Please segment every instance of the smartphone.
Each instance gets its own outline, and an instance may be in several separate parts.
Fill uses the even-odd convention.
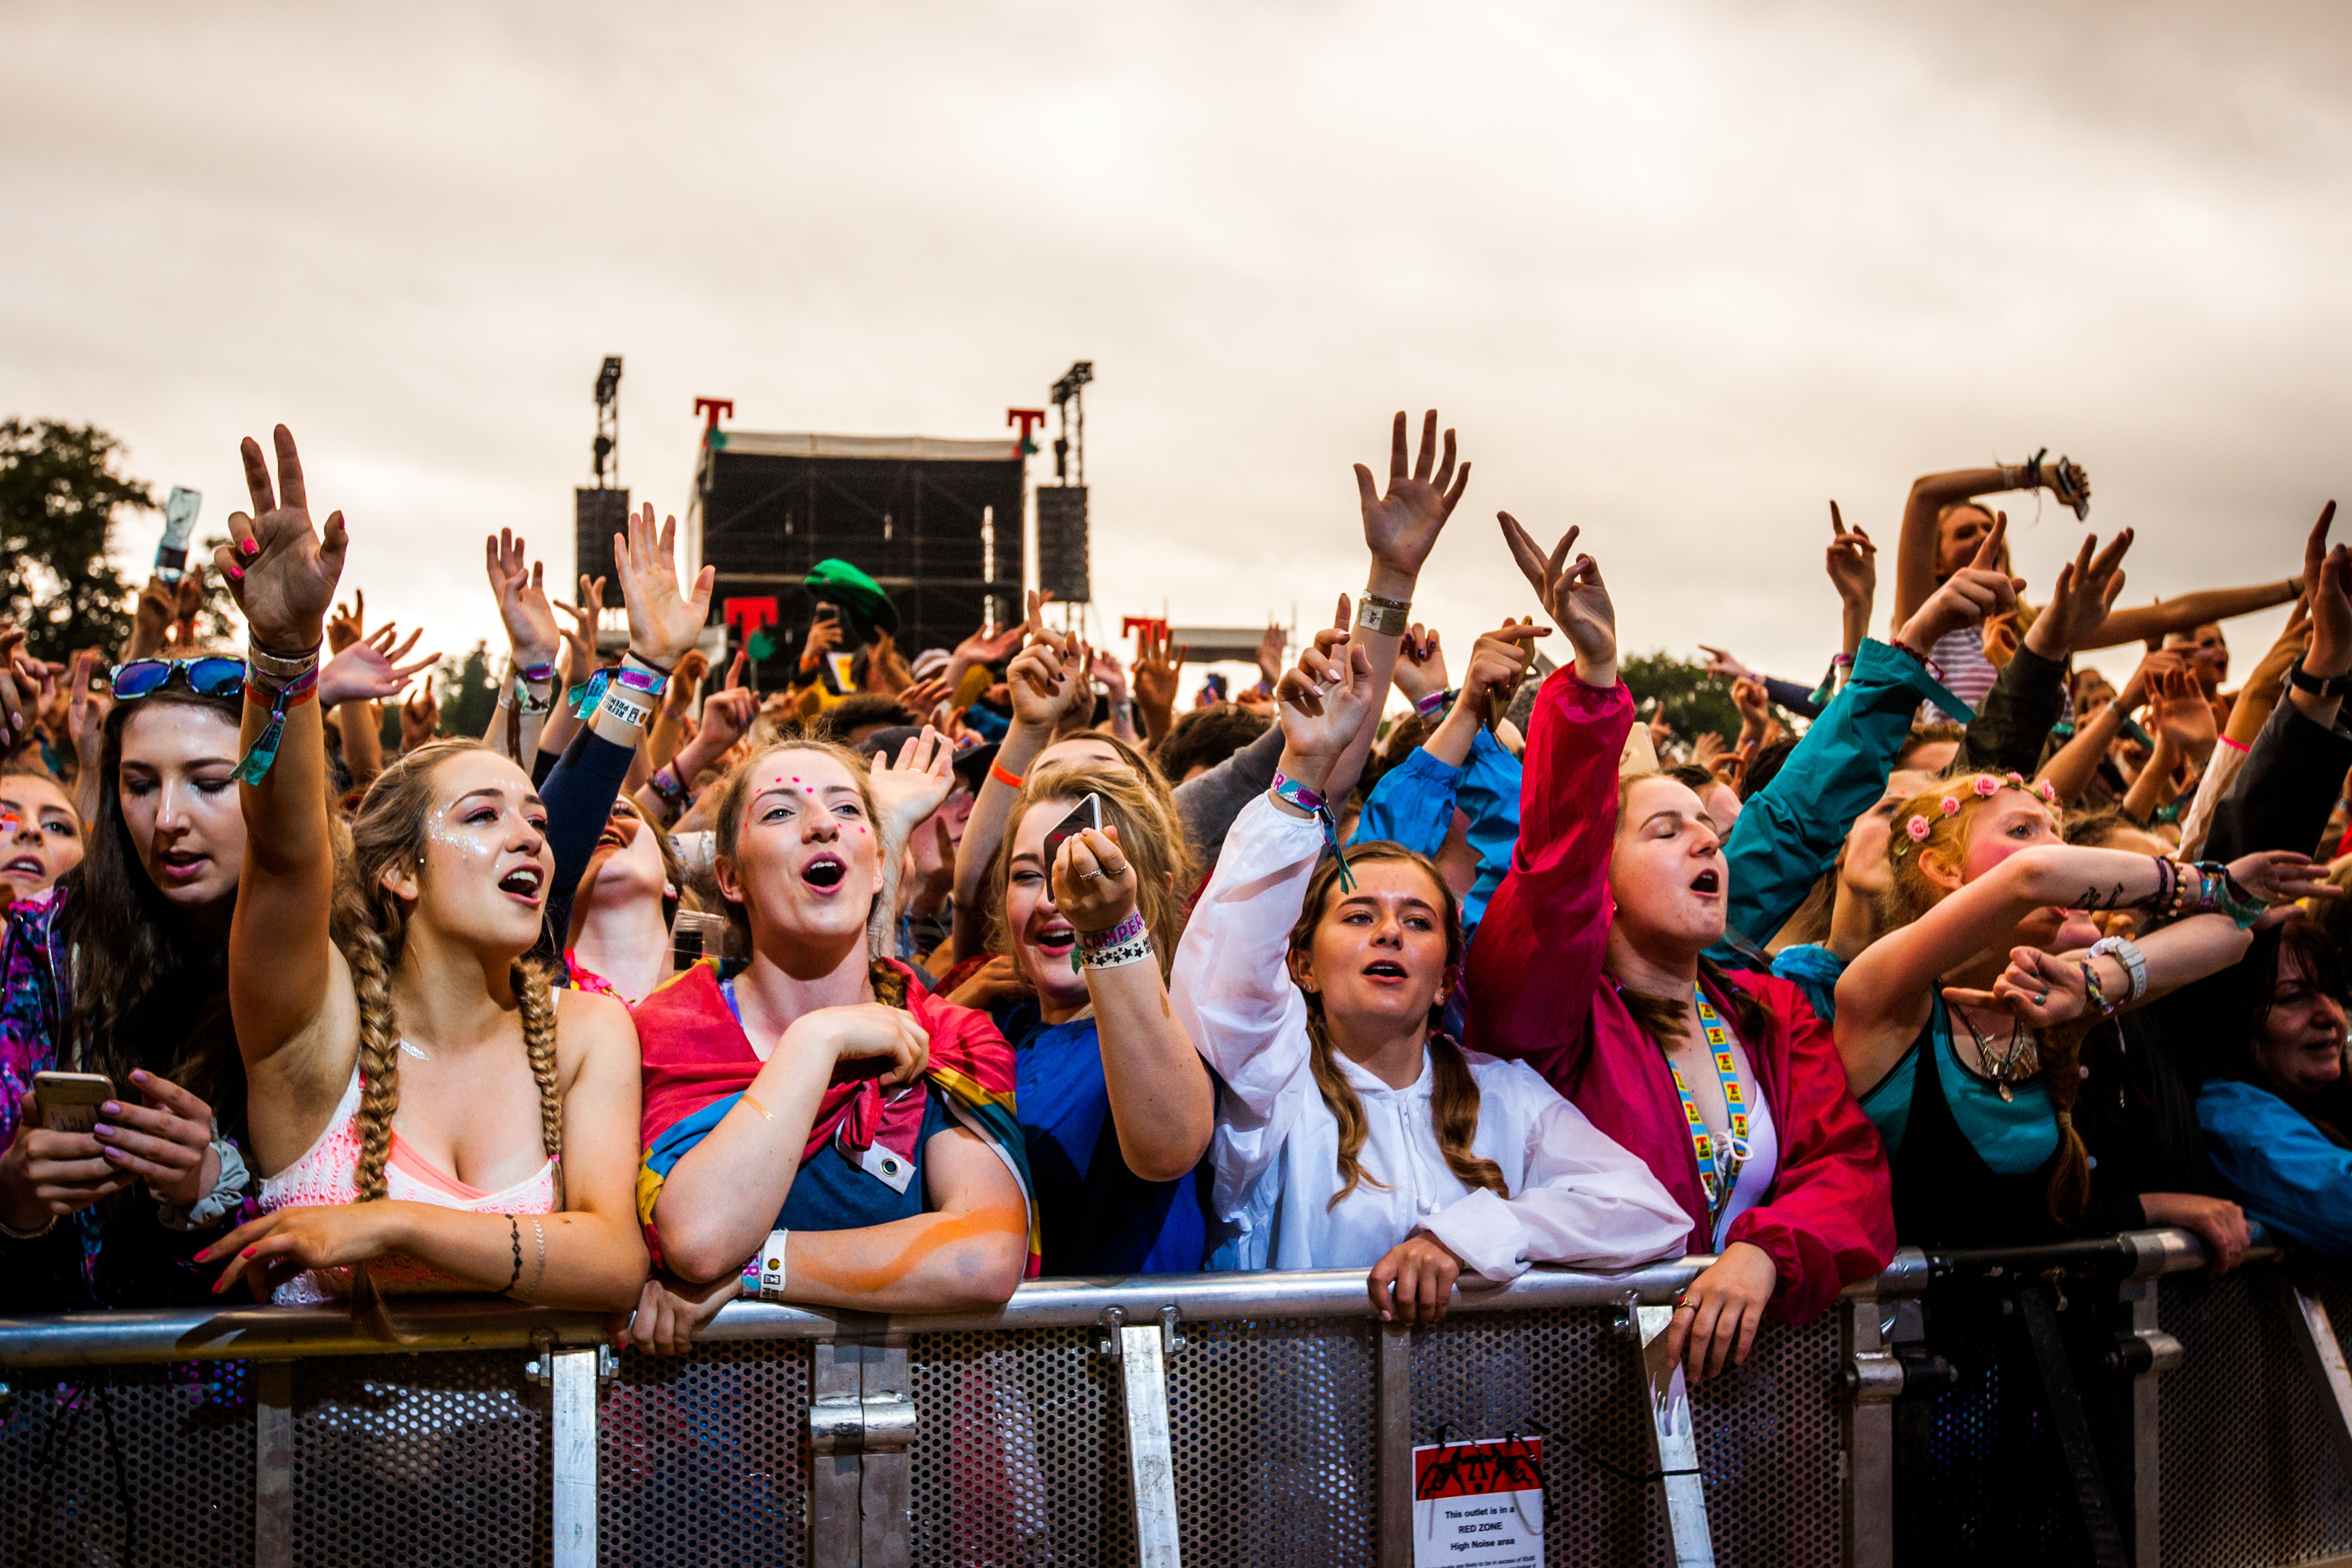
[[[840,619],[839,613],[836,607],[831,604],[820,603],[814,606],[812,616],[812,623],[836,622]]]
[[[187,560],[187,548],[200,508],[201,493],[183,487],[173,487],[166,502],[164,531],[157,550],[155,574],[166,584],[177,584],[184,574]]]
[[[33,1088],[40,1102],[43,1128],[49,1131],[89,1132],[100,1120],[100,1105],[116,1097],[113,1084],[107,1075],[77,1072],[46,1071],[35,1073]]]
[[[1090,792],[1076,806],[1048,831],[1044,841],[1044,858],[1049,879],[1062,844],[1083,829],[1091,828],[1098,831],[1101,826],[1100,796]]]
[[[680,909],[676,915],[673,930],[674,968],[685,970],[706,957],[723,957],[727,922],[722,914]]]

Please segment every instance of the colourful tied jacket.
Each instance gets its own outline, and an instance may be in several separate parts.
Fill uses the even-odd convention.
[[[1710,1234],[1708,1210],[1684,1113],[1664,1058],[1632,1017],[1601,972],[1612,911],[1607,879],[1616,826],[1618,762],[1635,714],[1623,685],[1603,691],[1585,685],[1565,668],[1547,680],[1536,702],[1527,752],[1521,835],[1509,874],[1491,902],[1468,955],[1469,1045],[1475,1049],[1530,1063],[1607,1135],[1642,1158],[1688,1213],[1697,1237]],[[1732,1221],[1726,1241],[1746,1241],[1769,1255],[1779,1272],[1771,1315],[1801,1321],[1827,1308],[1845,1284],[1883,1269],[1895,1249],[1891,1179],[1880,1138],[1851,1094],[1832,1037],[1790,982],[1743,972],[1733,982],[1770,1014],[1763,1038],[1740,1037],[1780,1135],[1780,1165],[1762,1201]],[[1738,1026],[1731,997],[1716,994],[1717,1006]]]
[[[983,1014],[945,1003],[916,984],[907,966],[888,961],[877,968],[888,970],[905,988],[904,1005],[929,1033],[930,1055],[924,1082],[887,1098],[875,1079],[834,1081],[822,1100],[802,1157],[803,1162],[835,1142],[853,1156],[877,1144],[915,1163],[916,1143],[932,1089],[948,1095],[960,1121],[987,1141],[1017,1177],[1029,1215],[1027,1278],[1038,1276],[1041,1259],[1041,1232],[1024,1139],[1014,1114],[1015,1055]],[[677,974],[633,1010],[643,1059],[642,1162],[637,1184],[637,1210],[650,1247],[660,1257],[652,1215],[668,1173],[740,1100],[762,1067],[720,990],[716,966],[707,960]]]

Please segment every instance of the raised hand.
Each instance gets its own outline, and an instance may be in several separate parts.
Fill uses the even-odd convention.
[[[215,549],[215,563],[223,573],[257,645],[289,655],[318,647],[349,545],[341,512],[330,514],[322,532],[313,532],[300,459],[291,433],[282,423],[273,430],[278,474],[275,486],[259,444],[248,437],[240,446],[254,513],[235,512],[226,520],[232,541]]]
[[[1089,678],[1104,689],[1115,708],[1126,700],[1128,695],[1128,677],[1118,659],[1108,651],[1095,650],[1087,666]]]
[[[138,595],[134,608],[133,627],[127,658],[148,658],[165,646],[173,620],[175,602],[173,589],[159,577],[152,576]]]
[[[2308,593],[2295,601],[2277,639],[2246,678],[2243,689],[2248,693],[2276,693],[2289,668],[2300,659],[2310,645],[2314,632],[2309,619],[2310,599]]]
[[[2086,536],[2075,558],[2063,565],[2052,587],[2049,602],[2024,636],[2024,645],[2042,658],[2060,662],[2089,640],[2105,620],[2126,580],[2120,565],[2136,535],[2128,527],[2117,533],[2104,550],[2096,550],[2096,535]]]
[[[352,605],[338,604],[324,628],[330,655],[339,655],[365,636],[363,591],[355,589]]]
[[[1077,930],[1086,932],[1107,931],[1121,923],[1136,908],[1139,889],[1135,867],[1118,847],[1116,827],[1101,830],[1084,828],[1062,842],[1050,872],[1055,908]]]
[[[2009,611],[1986,618],[1980,629],[1980,644],[1985,658],[1997,669],[2005,668],[2020,648],[2017,612]]]
[[[2000,564],[2005,540],[2006,513],[1996,513],[1993,527],[1986,533],[1969,564],[1949,575],[1896,635],[1903,644],[1924,656],[1939,638],[1956,630],[1979,626],[1988,617],[2013,608],[2024,580],[2010,576]]]
[[[1414,623],[1401,640],[1392,678],[1393,684],[1408,701],[1417,704],[1426,697],[1448,689],[1447,668],[1437,631]]]
[[[664,710],[675,720],[682,721],[695,694],[709,673],[710,667],[709,658],[698,647],[691,647],[681,656],[666,687],[663,701]]]
[[[1335,627],[1318,632],[1277,684],[1276,696],[1286,743],[1282,771],[1320,795],[1332,771],[1365,723],[1378,716],[1380,693],[1374,689],[1369,650],[1349,641],[1349,598],[1339,595]]]
[[[1287,641],[1286,633],[1281,626],[1270,624],[1263,635],[1255,651],[1255,661],[1265,688],[1269,693],[1278,681],[1283,670]]]
[[[1019,645],[1027,628],[1024,624],[1017,624],[994,631],[982,627],[964,638],[952,652],[951,658],[970,664],[992,664],[1009,656]]]
[[[1171,725],[1187,648],[1171,645],[1171,633],[1163,626],[1155,631],[1147,627],[1139,634],[1138,656],[1133,667],[1134,700],[1146,721],[1147,731],[1157,737]]]
[[[704,565],[689,593],[682,593],[676,567],[676,518],[667,518],[656,530],[653,505],[646,503],[640,514],[632,514],[627,535],[614,535],[614,564],[626,608],[632,651],[664,671],[670,671],[697,640],[707,622],[716,567]]]
[[[1875,582],[1874,546],[1863,528],[1844,526],[1836,500],[1830,501],[1834,538],[1827,549],[1825,569],[1843,605],[1861,607],[1865,620],[1874,596]]]
[[[1727,677],[1734,680],[1758,680],[1761,678],[1725,649],[1709,645],[1700,644],[1699,647],[1708,658],[1705,666],[1705,672],[1710,676]]]
[[[954,787],[953,746],[937,731],[927,724],[919,734],[904,741],[894,761],[879,752],[870,760],[868,784],[877,814],[877,827],[886,847],[904,847],[918,826],[937,812]]]
[[[400,710],[401,748],[404,752],[412,751],[432,741],[437,732],[440,716],[437,703],[435,699],[433,679],[429,673],[415,693],[403,702]]]
[[[1444,431],[1442,464],[1436,460],[1437,415],[1433,409],[1426,413],[1418,453],[1408,472],[1406,413],[1398,411],[1392,424],[1391,474],[1385,495],[1376,490],[1370,468],[1355,464],[1367,545],[1373,558],[1376,590],[1389,596],[1406,597],[1443,527],[1465,491],[1471,466],[1465,461],[1456,468],[1454,430]]]
[[[381,700],[399,695],[417,674],[433,668],[442,657],[437,651],[402,664],[422,636],[415,630],[396,649],[393,646],[396,627],[390,624],[345,648],[322,667],[316,690],[322,712],[352,700]]]
[[[1516,624],[1507,618],[1501,626],[1476,638],[1463,679],[1458,700],[1476,712],[1483,702],[1490,718],[1509,708],[1530,660],[1532,640],[1551,635],[1552,628],[1538,625],[1531,616]]]
[[[2254,898],[2269,904],[2285,904],[2308,898],[2332,900],[2345,898],[2347,890],[2333,884],[2327,866],[2294,851],[2260,851],[2228,863],[2226,873]]]
[[[2352,588],[2352,549],[2339,544],[2330,551],[2326,540],[2336,504],[2331,500],[2322,511],[2306,544],[2305,580],[2311,606],[2312,642],[2301,663],[2305,672],[2316,678],[2331,679],[2352,671],[2352,596],[2347,596],[2347,588]]]
[[[90,683],[102,668],[100,651],[87,648],[76,653],[71,670],[68,710],[68,730],[77,757],[84,769],[95,770],[100,763],[104,722],[112,704],[111,689],[93,690]]]
[[[1523,526],[1507,511],[1496,514],[1513,556],[1546,609],[1574,647],[1577,677],[1590,686],[1613,688],[1617,679],[1617,647],[1612,605],[1596,563],[1586,553],[1569,559],[1581,529],[1571,525],[1547,557]]]
[[[559,647],[560,635],[553,608],[544,590],[542,564],[528,560],[526,541],[503,527],[496,537],[486,537],[486,571],[509,639],[511,657],[518,669],[553,662]]]
[[[555,601],[551,605],[573,621],[572,626],[561,628],[561,637],[569,656],[568,681],[575,685],[586,681],[598,665],[595,619],[603,605],[606,578],[580,577],[581,603],[575,605]]]
[[[2218,738],[2213,710],[2193,671],[2183,661],[2164,668],[2156,679],[2153,724],[2161,738],[2177,754],[2202,763],[2210,752]]]

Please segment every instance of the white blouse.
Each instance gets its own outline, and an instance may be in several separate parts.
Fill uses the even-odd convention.
[[[1171,994],[1181,1021],[1220,1079],[1213,1198],[1218,1218],[1238,1228],[1241,1268],[1368,1268],[1416,1231],[1434,1237],[1486,1281],[1508,1281],[1535,1262],[1574,1263],[1608,1270],[1680,1253],[1691,1226],[1681,1207],[1641,1162],[1601,1132],[1526,1064],[1464,1052],[1481,1095],[1473,1152],[1498,1163],[1512,1196],[1465,1186],[1444,1163],[1432,1117],[1433,1068],[1426,1057],[1415,1083],[1397,1090],[1337,1052],[1333,1059],[1363,1104],[1368,1132],[1358,1160],[1365,1179],[1337,1205],[1339,1129],[1312,1077],[1306,1004],[1286,969],[1287,940],[1323,843],[1320,827],[1260,796],[1242,812],[1228,833],[1214,873],[1192,912],[1173,967]]]

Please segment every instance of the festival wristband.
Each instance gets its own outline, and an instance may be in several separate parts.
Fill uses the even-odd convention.
[[[519,668],[516,672],[520,679],[534,685],[545,684],[552,681],[556,674],[556,668],[551,662],[541,662]]]
[[[585,717],[608,692],[621,689],[657,700],[667,688],[668,677],[646,665],[643,668],[631,666],[626,660],[642,658],[633,652],[626,655],[623,663],[597,670],[584,686],[572,688],[571,704],[574,716]]]
[[[781,1300],[787,1282],[786,1250],[789,1230],[780,1227],[770,1234],[746,1268],[745,1281],[761,1300]]]
[[[1458,697],[1458,689],[1431,692],[1414,703],[1415,711],[1423,717],[1432,717]]]
[[[1410,627],[1409,603],[1400,605],[1398,601],[1380,599],[1367,593],[1361,597],[1355,623],[1356,626],[1381,636],[1402,637]]]
[[[989,771],[990,776],[997,782],[1017,791],[1023,787],[1024,780],[1022,775],[1013,773],[1005,769],[998,761],[992,760]]]
[[[675,807],[682,806],[688,799],[688,792],[683,783],[677,778],[674,763],[666,763],[650,776],[648,783],[659,797]]]
[[[264,730],[240,761],[236,775],[240,782],[257,786],[272,769],[281,741],[289,710],[315,697],[319,674],[313,652],[311,667],[304,673],[283,685],[272,688],[260,679],[249,679],[245,690],[248,701],[265,708],[268,717]]]
[[[640,729],[646,728],[654,712],[652,707],[636,702],[625,689],[616,686],[606,690],[597,710],[598,717],[609,717],[620,723]]]
[[[1131,911],[1113,927],[1095,931],[1078,931],[1075,932],[1076,944],[1080,951],[1088,953],[1115,947],[1148,934],[1148,929],[1139,911]]]
[[[1084,968],[1091,970],[1108,970],[1153,960],[1155,953],[1148,933],[1139,933],[1130,940],[1097,949],[1081,949],[1080,955]]]
[[[1342,892],[1353,892],[1355,884],[1345,856],[1338,838],[1335,821],[1325,798],[1298,782],[1288,778],[1277,769],[1269,790],[1276,798],[1316,818],[1322,829],[1327,848],[1339,861]]]

